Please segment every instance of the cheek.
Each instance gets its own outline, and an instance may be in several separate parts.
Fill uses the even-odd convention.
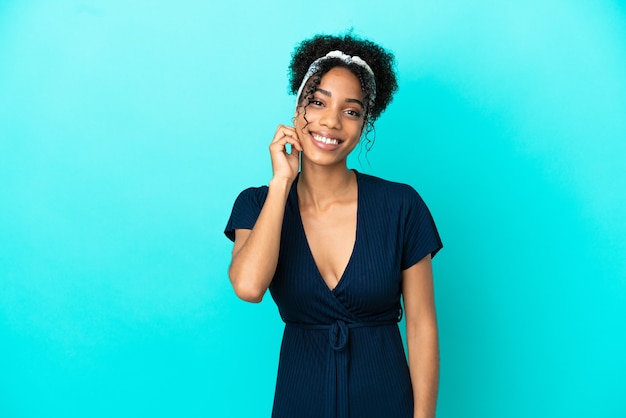
[[[296,116],[294,120],[294,124],[297,129],[302,129],[306,124],[307,123],[305,119],[303,114],[300,114]]]
[[[302,139],[303,135],[307,135],[307,126],[308,122],[307,121],[304,117],[304,113],[299,113],[294,119],[294,127],[299,139]]]
[[[365,131],[365,123],[362,122],[364,121],[358,121],[360,122],[356,122],[353,127],[353,131],[355,132],[355,137],[356,135],[359,139],[362,136]]]
[[[295,125],[301,129],[305,127],[308,124],[312,122],[316,118],[315,114],[315,110],[308,108],[300,108],[297,113],[294,119]]]

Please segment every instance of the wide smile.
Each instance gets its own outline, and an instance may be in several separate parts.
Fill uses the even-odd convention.
[[[320,144],[331,145],[338,145],[343,142],[341,139],[335,138],[330,137],[315,133],[311,133],[311,137],[312,137],[314,141]]]

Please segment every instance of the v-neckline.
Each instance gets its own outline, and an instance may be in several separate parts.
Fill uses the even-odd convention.
[[[299,175],[296,182],[294,182],[295,198],[295,205],[300,228],[308,253],[310,261],[314,267],[318,278],[325,289],[334,294],[336,290],[342,284],[351,265],[357,249],[357,245],[359,241],[359,232],[361,208],[361,190],[358,171],[351,169],[355,173],[355,177],[357,186],[357,200],[356,221],[355,238],[350,256],[339,279],[333,288],[330,288],[321,273],[310,246],[302,218],[297,190],[297,183],[299,180]]]

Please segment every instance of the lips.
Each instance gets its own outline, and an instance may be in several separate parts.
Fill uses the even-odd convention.
[[[336,138],[328,137],[319,134],[313,133],[311,133],[312,138],[317,142],[322,144],[331,145],[337,145],[344,141],[341,140]]]

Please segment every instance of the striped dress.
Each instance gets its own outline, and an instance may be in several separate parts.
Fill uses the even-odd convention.
[[[334,290],[328,288],[315,263],[305,235],[299,208],[295,180],[286,203],[277,269],[269,289],[285,324],[280,356],[272,418],[350,418],[413,417],[413,396],[408,366],[397,322],[401,319],[401,287],[402,271],[413,265],[429,254],[433,256],[441,249],[442,244],[430,212],[417,192],[409,186],[356,172],[358,191],[356,239],[350,261]],[[236,200],[225,231],[226,236],[234,240],[234,229],[252,229],[266,199],[268,187],[245,189]]]

